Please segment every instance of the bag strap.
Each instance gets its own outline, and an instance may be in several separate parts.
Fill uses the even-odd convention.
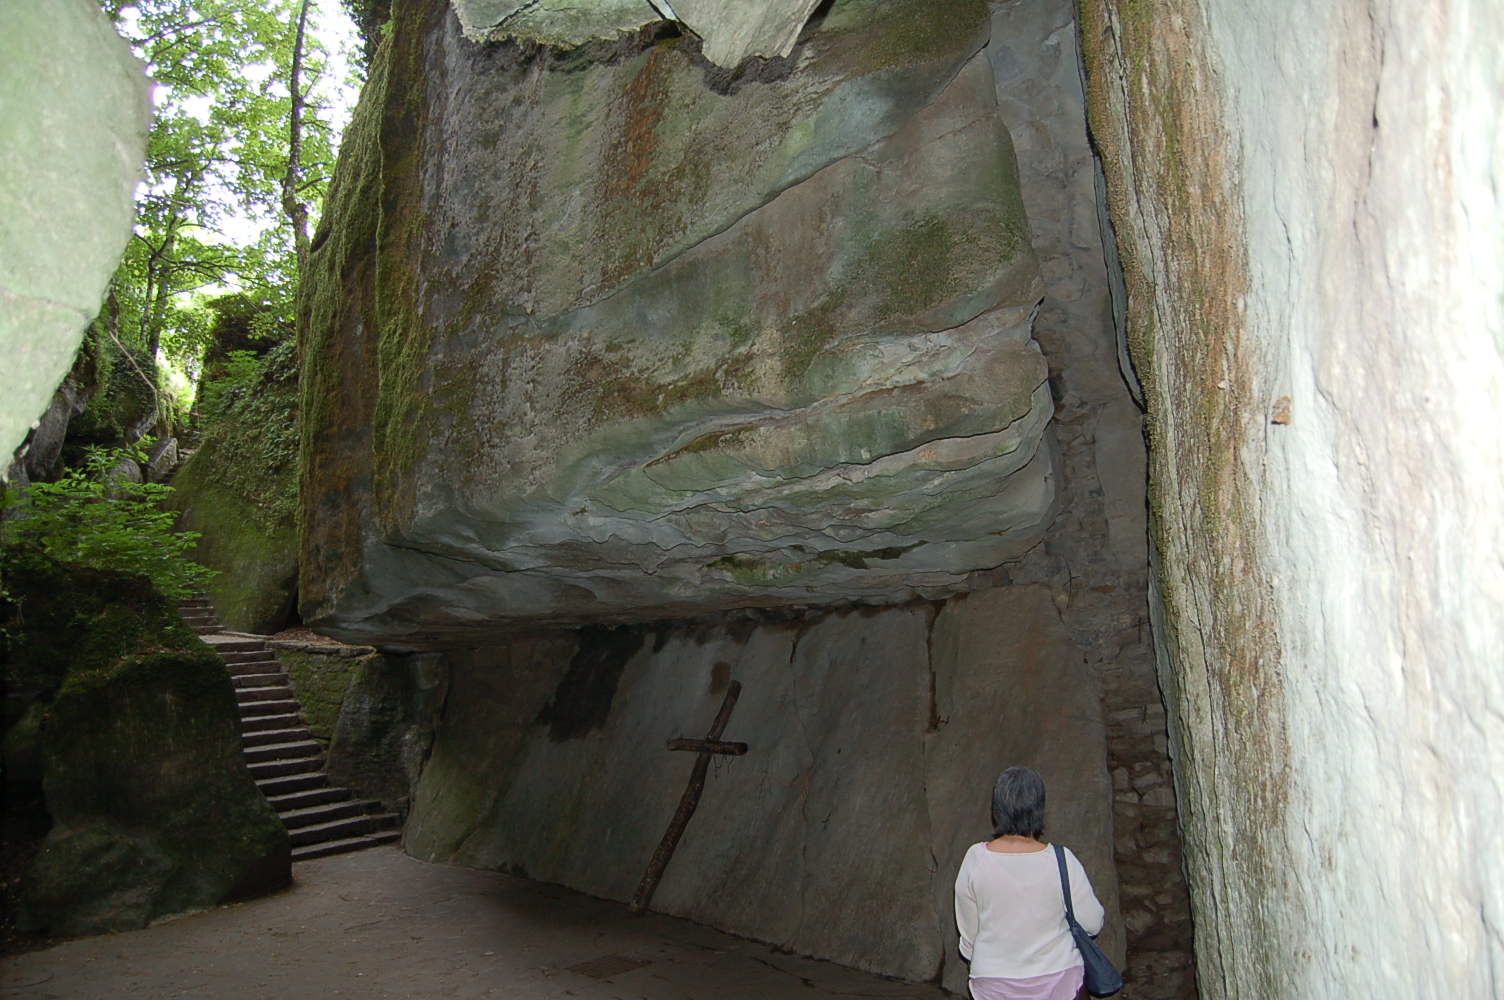
[[[1063,850],[1061,846],[1057,844],[1052,846],[1057,859],[1068,925],[1073,925],[1077,922],[1074,917],[1069,880]]]

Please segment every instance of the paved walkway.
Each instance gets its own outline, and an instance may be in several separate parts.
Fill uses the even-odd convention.
[[[935,987],[893,982],[826,963],[775,953],[771,948],[658,915],[631,916],[624,906],[493,873],[423,864],[385,847],[298,864],[294,888],[273,897],[205,912],[142,930],[71,942],[0,962],[0,995],[18,1000],[112,1000],[119,998],[191,998],[195,1000],[288,1000],[341,997],[377,1000],[578,998],[592,1000],[812,1000],[822,997],[868,997],[889,1000],[940,1000],[947,995]]]

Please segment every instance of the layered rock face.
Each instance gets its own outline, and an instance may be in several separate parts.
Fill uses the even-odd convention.
[[[1162,16],[1141,3],[1095,0],[1082,6],[1092,125],[1105,162],[1127,279],[1129,333],[1150,410],[1152,536],[1159,561],[1161,675],[1168,697],[1194,912],[1200,987],[1206,997],[1465,996],[1498,994],[1504,965],[1504,863],[1495,834],[1504,811],[1504,618],[1501,419],[1504,409],[1504,232],[1500,227],[1504,12],[1492,2],[1252,3],[1229,0],[1170,4]]]
[[[989,34],[985,4],[954,4],[936,18],[905,4],[843,2],[814,23],[788,63],[727,81],[680,39],[639,39],[627,54],[519,57],[514,46],[476,46],[439,6],[398,8],[392,44],[371,78],[327,212],[342,228],[321,234],[306,308],[303,617],[342,637],[419,645],[462,642],[517,624],[651,619],[740,606],[894,601],[955,591],[1036,544],[1055,504],[1046,366],[1029,331],[1041,290],[1008,134],[997,116],[992,74],[978,50]]]

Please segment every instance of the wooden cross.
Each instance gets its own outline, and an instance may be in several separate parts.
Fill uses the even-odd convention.
[[[697,806],[703,790],[712,753],[739,757],[747,752],[748,744],[741,742],[725,742],[720,739],[732,713],[741,689],[740,682],[732,681],[705,739],[679,738],[668,739],[668,750],[685,750],[697,752],[698,756],[686,789],[663,837],[649,862],[638,888],[629,906],[630,911],[636,913],[646,909],[685,829]]]

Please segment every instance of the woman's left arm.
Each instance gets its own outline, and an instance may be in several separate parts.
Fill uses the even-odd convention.
[[[1095,936],[1100,933],[1105,923],[1105,909],[1095,895],[1085,871],[1074,854],[1067,849],[1067,863],[1070,870],[1070,879],[1073,911],[1077,921],[1090,935]]]

